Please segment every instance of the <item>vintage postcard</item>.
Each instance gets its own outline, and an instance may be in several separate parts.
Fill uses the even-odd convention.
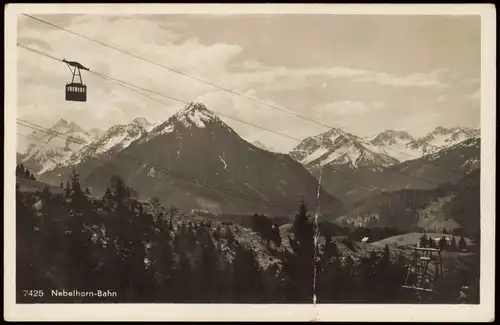
[[[493,5],[175,4],[8,4],[5,11],[5,36],[4,303],[6,320],[265,321],[494,321],[494,211],[496,78],[496,13]]]

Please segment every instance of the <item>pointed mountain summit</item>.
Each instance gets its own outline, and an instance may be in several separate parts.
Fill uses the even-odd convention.
[[[223,214],[253,213],[257,212],[292,216],[301,197],[312,204],[316,202],[318,182],[303,166],[286,155],[269,152],[258,148],[246,141],[220,119],[202,103],[192,102],[164,122],[157,125],[125,148],[101,158],[88,169],[89,164],[80,164],[75,167],[82,176],[81,181],[84,186],[91,187],[96,195],[104,192],[112,175],[119,175],[145,199],[155,197],[168,206],[173,205],[181,209],[200,209]],[[342,212],[342,205],[340,201],[321,190],[323,216],[332,218]],[[66,178],[67,172],[59,172],[62,178]],[[133,157],[133,161],[122,157]]]
[[[64,119],[61,119],[48,130],[35,130],[31,135],[32,141],[23,157],[23,164],[35,172],[42,173],[52,169],[60,163],[65,160],[74,152],[91,143],[95,138],[74,122],[69,122]]]
[[[413,138],[408,132],[404,131],[386,130],[377,135],[371,142],[374,145],[393,145],[397,143],[406,143],[410,141],[414,140]]]
[[[69,124],[68,121],[62,118],[52,126],[54,127],[52,128],[58,128],[56,127],[64,126]]]
[[[167,133],[185,133],[187,129],[190,133],[193,129],[203,129],[208,127],[210,128],[214,127],[219,129],[223,129],[231,133],[235,133],[232,129],[221,120],[215,113],[211,111],[201,102],[191,102],[182,109],[177,112],[163,123],[160,123],[152,128],[150,133],[144,141],[148,141],[157,136]]]
[[[66,120],[61,118],[59,121],[54,124],[51,128],[51,130],[54,130],[58,132],[65,132],[63,133],[72,132],[85,132],[85,130],[79,125],[73,121],[69,122]]]
[[[216,114],[207,109],[203,103],[199,102],[190,102],[185,108],[174,114],[173,118],[181,122],[184,126],[189,127],[193,125],[200,128],[206,127],[206,125],[212,123],[217,122],[221,122],[219,118],[216,115]]]

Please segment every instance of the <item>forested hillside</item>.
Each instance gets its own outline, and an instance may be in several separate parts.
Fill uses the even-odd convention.
[[[119,178],[113,178],[103,197],[96,198],[83,191],[76,174],[65,187],[63,194],[51,193],[48,187],[42,191],[24,192],[16,185],[17,288],[31,288],[69,290],[77,288],[81,291],[103,288],[117,292],[119,296],[107,298],[109,302],[152,302],[311,303],[313,298],[314,260],[317,263],[316,294],[319,303],[333,302],[346,303],[408,303],[416,301],[412,293],[401,289],[407,256],[400,251],[389,249],[345,253],[338,239],[324,231],[317,255],[314,259],[314,224],[305,204],[301,203],[292,225],[283,225],[278,232],[275,224],[259,216],[255,217],[253,230],[228,222],[211,220],[204,217],[190,217],[185,212],[164,208],[156,201],[147,204],[137,199],[138,194]],[[474,275],[448,273],[446,279],[446,294],[433,302],[456,302],[461,283],[475,281]],[[18,292],[18,303],[32,300]],[[47,295],[41,300],[56,302],[58,298]],[[72,302],[89,301],[96,298],[73,298]],[[471,296],[472,302],[478,297]]]

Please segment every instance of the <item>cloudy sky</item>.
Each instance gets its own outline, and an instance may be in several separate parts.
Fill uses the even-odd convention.
[[[18,42],[56,57],[79,61],[93,71],[138,85],[187,102],[195,100],[203,101],[210,110],[299,138],[325,132],[327,128],[264,105],[261,101],[361,136],[371,136],[387,129],[405,130],[416,136],[420,136],[438,126],[480,127],[480,16],[393,16],[367,15],[326,15],[150,15],[128,16],[66,15],[35,15],[41,19],[136,54],[158,63],[257,99],[249,100],[140,60],[22,16],[18,19]],[[162,98],[163,104],[87,73],[83,77],[88,87],[88,100],[85,104],[64,101],[64,85],[72,76],[63,64],[18,47],[18,117],[49,128],[61,118],[75,122],[85,128],[107,128],[113,125],[128,123],[138,116],[154,122],[166,119],[184,105]],[[259,141],[281,151],[287,151],[298,142],[229,119],[222,118],[246,139]],[[27,134],[30,130],[19,126],[18,133]]]

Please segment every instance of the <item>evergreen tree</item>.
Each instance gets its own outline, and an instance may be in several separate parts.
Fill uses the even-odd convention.
[[[218,298],[217,288],[220,274],[219,271],[218,254],[208,230],[208,225],[204,225],[202,224],[199,230],[198,237],[199,242],[195,248],[194,261],[194,266],[195,290],[200,294],[196,297],[199,302],[207,301],[216,302]]]
[[[60,188],[64,188],[64,184],[61,180],[60,187]]]
[[[48,288],[53,284],[49,282],[46,277],[42,276],[43,272],[47,271],[47,265],[42,257],[41,245],[43,237],[41,230],[40,218],[36,216],[36,212],[33,203],[34,199],[31,193],[22,193],[16,186],[16,238],[17,242],[16,249],[16,283],[17,287],[23,287],[25,286],[41,288]],[[26,297],[17,295],[17,301],[26,299]]]
[[[152,197],[149,202],[149,203],[153,209],[153,210],[157,211],[155,210],[160,210],[161,206],[160,201],[157,197]]]
[[[174,296],[175,292],[171,292],[174,278],[174,254],[171,243],[171,233],[167,229],[166,220],[158,218],[155,222],[152,216],[145,216],[145,222],[143,223],[144,233],[143,235],[152,243],[149,251],[148,258],[150,261],[150,269],[153,277],[157,280],[157,284],[151,288],[144,288],[148,291],[156,291],[154,298],[159,299],[162,301],[170,301]],[[144,292],[145,296],[148,292]]]
[[[349,254],[345,258],[345,262],[341,270],[340,281],[335,281],[338,283],[342,283],[342,287],[343,289],[340,293],[340,298],[344,301],[352,301],[352,299],[356,297],[356,291],[358,283],[357,278],[355,263],[353,259]]]
[[[447,248],[447,241],[446,236],[442,236],[439,242],[439,248],[442,250],[446,250]]]
[[[378,263],[378,257],[375,251],[371,251],[369,256],[361,259],[360,268],[360,283],[361,287],[365,293],[361,298],[364,303],[375,301],[377,300],[380,283],[379,283],[377,278],[379,274],[377,271]]]
[[[179,256],[178,268],[174,269],[173,294],[173,302],[193,302],[199,297],[196,288],[194,278],[195,274],[194,274],[192,265],[189,259],[184,252],[176,251],[176,255]]]
[[[390,249],[387,243],[384,248],[380,257],[375,255],[370,257],[369,261],[374,262],[373,269],[374,275],[368,278],[376,284],[368,287],[373,292],[368,292],[376,302],[386,302],[387,296],[392,294],[392,289],[391,282],[393,281],[391,271],[391,266],[392,268]]]
[[[435,238],[430,237],[429,240],[429,247],[432,248],[436,248],[436,243],[434,239]]]
[[[235,242],[235,237],[230,227],[228,226],[226,226],[225,231],[225,236],[228,242],[228,244],[229,246],[233,246]]]
[[[316,287],[316,292],[318,301],[323,303],[336,302],[342,294],[344,290],[342,278],[341,254],[338,250],[336,242],[332,240],[331,235],[325,235],[325,244],[321,255],[317,265],[317,271],[316,276],[317,280]]]
[[[424,233],[420,238],[419,242],[419,246],[422,247],[428,247],[429,244],[428,239],[426,234]]]
[[[294,237],[289,239],[293,252],[285,257],[284,266],[284,270],[287,276],[286,294],[287,300],[292,301],[301,302],[312,301],[313,294],[312,290],[313,284],[314,254],[314,226],[309,217],[308,210],[306,204],[302,201],[293,223],[292,230]]]
[[[265,293],[261,267],[256,259],[254,252],[251,248],[246,248],[238,244],[235,250],[235,259],[233,264],[234,272],[232,287],[234,294],[235,302],[244,303],[251,303],[262,302]]]
[[[108,186],[108,189],[107,187],[103,196],[103,199],[107,200],[111,200],[113,197],[112,193],[110,188]]]
[[[28,179],[30,179],[31,178],[31,174],[30,174],[29,170],[26,169],[25,171],[25,175],[24,176]]]
[[[275,244],[277,247],[281,246],[281,240],[280,229],[278,225],[279,224],[274,224],[272,228],[272,240]]]
[[[69,201],[70,210],[69,227],[70,231],[67,245],[69,256],[69,261],[70,269],[68,270],[72,287],[83,288],[89,288],[90,284],[93,280],[92,270],[94,269],[96,261],[92,260],[92,247],[93,245],[91,240],[92,234],[89,228],[91,224],[90,214],[92,214],[90,201],[89,203],[81,190],[78,175],[73,168],[71,180],[71,189],[69,193],[70,203]]]
[[[456,236],[453,236],[451,241],[449,250],[452,252],[456,252],[458,249],[457,243],[455,237]]]
[[[69,183],[69,182],[68,180],[66,184],[65,193],[66,197],[69,197],[71,193],[71,187]]]
[[[464,237],[461,237],[458,244],[458,249],[460,252],[464,250],[467,250],[467,245],[465,240]]]

